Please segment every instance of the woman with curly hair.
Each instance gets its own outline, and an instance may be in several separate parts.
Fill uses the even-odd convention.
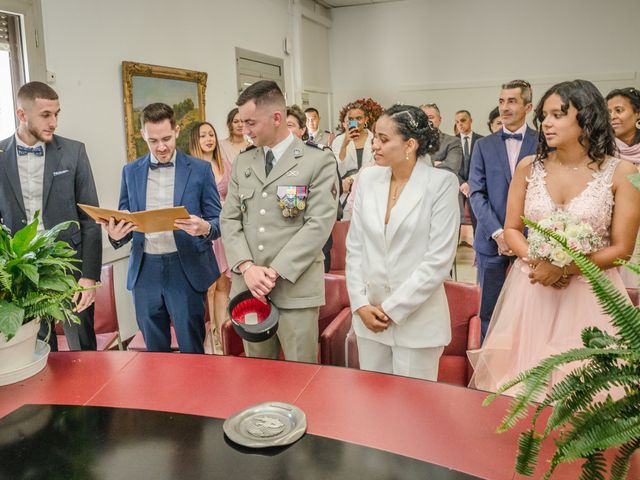
[[[538,154],[524,159],[518,164],[510,187],[504,231],[505,240],[517,257],[501,292],[482,349],[468,353],[476,371],[470,385],[483,390],[494,391],[500,385],[538,364],[543,358],[581,346],[581,331],[589,326],[613,333],[609,319],[601,310],[589,284],[574,263],[561,267],[542,259],[530,257],[522,216],[538,222],[561,210],[573,215],[582,222],[589,224],[602,241],[603,247],[589,256],[626,296],[626,291],[614,263],[617,258],[629,258],[640,223],[640,193],[632,185],[627,176],[636,171],[632,163],[613,157],[616,152],[614,132],[610,124],[605,100],[593,84],[583,79],[556,84],[544,94],[535,111],[535,123],[539,130]],[[569,372],[557,371],[552,375],[549,390]]]
[[[455,257],[459,225],[458,200],[458,180],[456,174],[431,167],[428,155],[438,150],[439,136],[422,110],[414,106],[396,105],[385,111],[376,124],[373,146],[376,165],[363,170],[359,176],[354,210],[347,238],[346,277],[358,347],[359,361],[362,369],[432,380],[436,380],[440,356],[451,338],[449,310],[443,284],[448,275]]]
[[[364,105],[358,102],[351,102],[343,109],[340,121],[345,132],[336,137],[331,146],[337,161],[339,174],[341,178],[344,198],[340,200],[344,204],[358,173],[363,166],[370,166],[373,162],[371,145],[373,138],[372,132],[367,128],[369,119]]]

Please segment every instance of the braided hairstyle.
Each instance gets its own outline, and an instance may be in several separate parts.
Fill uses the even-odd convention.
[[[551,87],[542,97],[535,109],[534,125],[538,131],[538,138],[539,142],[537,150],[536,160],[541,160],[547,158],[550,150],[541,127],[544,120],[543,108],[545,102],[550,96],[555,94],[559,95],[563,102],[562,111],[566,114],[571,104],[578,110],[576,118],[582,132],[578,139],[580,144],[585,148],[590,159],[600,167],[605,160],[607,156],[613,156],[616,150],[615,135],[610,123],[607,105],[601,93],[590,81],[578,79],[559,83]]]
[[[416,140],[418,144],[416,156],[421,157],[427,154],[432,154],[439,150],[439,134],[438,130],[434,128],[424,111],[417,107],[408,105],[397,104],[384,111],[383,116],[389,117],[394,123],[399,133],[403,138],[406,141],[412,138]]]

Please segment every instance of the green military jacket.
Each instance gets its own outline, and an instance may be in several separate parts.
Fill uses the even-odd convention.
[[[324,273],[322,248],[329,236],[336,220],[338,181],[335,158],[331,152],[295,138],[266,178],[263,148],[251,147],[240,153],[233,165],[232,174],[221,216],[222,239],[228,263],[233,273],[232,286],[232,296],[246,289],[246,285],[237,269],[243,261],[252,260],[256,265],[272,267],[279,273],[280,277],[269,297],[278,307],[289,309],[314,307],[324,305]]]

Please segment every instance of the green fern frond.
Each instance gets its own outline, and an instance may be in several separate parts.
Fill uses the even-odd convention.
[[[630,465],[630,460],[635,451],[640,447],[640,439],[636,439],[623,445],[619,448],[618,453],[611,467],[611,480],[626,480]]]
[[[533,429],[523,432],[519,436],[519,442],[518,453],[516,461],[516,471],[521,474],[529,476],[533,474],[534,472],[540,450],[542,440],[539,434]]]
[[[582,458],[597,450],[600,450],[627,443],[633,440],[640,438],[640,413],[626,418],[618,418],[616,422],[600,423],[595,425],[590,421],[588,427],[580,427],[575,429],[573,439],[562,445],[559,449],[562,453],[563,461],[568,462]]]
[[[587,456],[585,462],[582,466],[582,473],[578,480],[606,480],[606,469],[607,463],[603,453],[599,451]]]

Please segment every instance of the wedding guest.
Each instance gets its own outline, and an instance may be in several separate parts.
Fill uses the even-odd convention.
[[[488,122],[488,128],[491,133],[495,133],[501,130],[503,125],[502,120],[500,116],[499,108],[497,107],[490,112]]]
[[[459,139],[454,136],[446,134],[440,130],[442,119],[439,108],[434,102],[420,106],[425,113],[433,125],[438,130],[439,136],[439,142],[440,148],[430,156],[435,167],[450,171],[458,176],[462,165],[463,156],[462,149]]]
[[[461,143],[463,155],[463,159],[459,174],[460,179],[462,182],[460,186],[461,195],[459,196],[461,207],[461,222],[464,222],[464,207],[469,201],[469,193],[470,193],[468,181],[470,167],[471,155],[476,142],[483,136],[472,131],[472,125],[473,121],[469,110],[460,110],[455,114],[456,130]],[[475,231],[477,220],[469,204],[468,208],[470,213],[473,228]]]
[[[636,171],[631,163],[615,158],[615,139],[610,125],[605,100],[593,84],[582,79],[553,85],[545,94],[535,109],[535,124],[540,126],[540,144],[536,155],[525,158],[517,166],[509,192],[504,235],[509,247],[517,257],[499,297],[483,347],[469,353],[475,372],[470,385],[483,390],[494,391],[502,384],[536,365],[544,358],[582,346],[581,333],[584,328],[593,327],[615,334],[609,316],[603,312],[589,284],[569,257],[563,267],[557,266],[539,251],[530,253],[522,216],[538,223],[561,211],[573,215],[582,223],[590,225],[602,242],[602,247],[588,256],[626,297],[624,285],[614,265],[617,258],[628,258],[632,251],[640,222],[640,192],[634,188],[627,176]],[[569,371],[555,371],[547,391],[564,378]],[[512,389],[506,393],[514,396],[518,390]]]
[[[532,110],[532,89],[528,82],[521,80],[514,80],[503,85],[499,96],[499,109],[503,125],[501,129],[493,134],[478,140],[472,155],[469,177],[470,201],[478,222],[474,235],[474,244],[480,284],[482,290],[480,316],[481,320],[481,336],[484,338],[508,269],[514,259],[513,254],[504,239],[504,223],[506,212],[508,189],[516,166],[524,157],[535,153],[537,144],[537,133],[526,125],[526,114]]]
[[[222,157],[230,164],[232,164],[241,151],[250,146],[250,142],[246,138],[243,133],[243,122],[239,114],[238,108],[234,108],[227,114],[227,128],[229,133],[228,137],[220,141],[221,153]]]
[[[367,127],[368,119],[363,105],[353,102],[347,105],[344,116],[340,120],[345,132],[337,136],[331,146],[338,163],[338,167],[342,182],[343,196],[348,196],[357,174],[363,166],[371,165],[373,161],[371,146],[373,135]],[[341,198],[341,203],[345,203],[346,198]]]
[[[606,98],[612,126],[616,137],[616,141],[617,151],[616,156],[623,159],[628,160],[635,164],[637,169],[640,171],[640,91],[634,88],[625,88],[611,91]],[[620,267],[619,271],[626,286],[630,288],[638,288],[638,277],[624,267]],[[637,258],[638,252],[634,252],[634,258]]]
[[[79,323],[63,322],[64,332],[70,350],[96,350],[97,342],[94,327],[94,304],[96,292],[94,287],[100,279],[102,259],[102,238],[99,226],[76,205],[80,203],[98,206],[98,198],[91,168],[84,143],[56,135],[60,110],[59,96],[49,85],[36,81],[24,84],[18,91],[16,112],[18,126],[14,134],[0,142],[0,209],[0,220],[13,234],[32,222],[37,211],[41,212],[38,230],[50,229],[61,222],[70,221],[75,222],[59,234],[58,239],[67,242],[76,251],[75,255],[77,270],[73,272],[79,285],[85,289],[74,297]],[[53,352],[58,349],[57,336],[49,331],[50,322],[42,321],[38,337],[43,340],[47,338]],[[5,312],[3,320],[9,321],[9,316]]]
[[[359,176],[355,205],[347,239],[346,278],[357,338],[360,365],[362,369],[433,380],[437,378],[439,358],[451,338],[449,311],[443,283],[451,268],[456,251],[459,224],[458,205],[458,178],[450,172],[432,167],[428,155],[438,150],[439,133],[431,124],[423,111],[414,106],[396,105],[385,111],[377,122],[373,148],[377,165],[364,169]]]
[[[212,124],[208,122],[199,122],[194,125],[190,133],[189,142],[189,153],[194,157],[208,161],[211,165],[220,199],[223,205],[227,194],[229,181],[231,177],[231,164],[223,159],[216,131]],[[221,338],[222,325],[226,319],[226,310],[229,299],[231,273],[226,258],[221,238],[213,240],[213,249],[220,275],[213,285],[208,289],[207,296],[209,311],[213,321],[214,354],[222,351]]]
[[[310,140],[317,144],[329,146],[331,145],[335,137],[333,133],[320,129],[320,123],[321,119],[318,110],[312,107],[308,107],[304,112],[306,117],[306,125]]]
[[[292,105],[287,107],[287,116],[286,120],[287,126],[290,132],[295,136],[299,138],[304,141],[308,141],[309,137],[306,125],[306,117],[300,107],[296,105]]]
[[[171,322],[174,327],[179,349],[182,353],[204,353],[206,292],[220,275],[210,243],[220,236],[219,217],[221,205],[210,164],[177,150],[176,143],[180,130],[171,106],[161,103],[153,103],[143,108],[140,118],[142,135],[149,148],[149,153],[124,166],[122,173],[119,209],[133,212],[184,206],[190,214],[189,219],[176,219],[174,223],[176,230],[151,233],[137,232],[135,224],[123,220],[116,223],[113,217],[108,222],[100,222],[108,234],[110,243],[117,249],[132,241],[127,280],[127,289],[132,290],[138,326],[142,332],[148,352],[171,352]]]

